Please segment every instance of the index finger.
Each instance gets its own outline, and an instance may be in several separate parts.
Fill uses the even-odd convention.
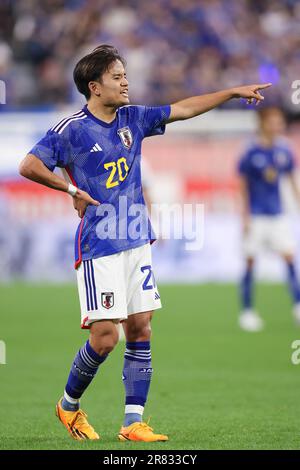
[[[264,89],[269,87],[272,86],[272,83],[264,83],[266,84],[262,84],[256,85],[255,90]]]

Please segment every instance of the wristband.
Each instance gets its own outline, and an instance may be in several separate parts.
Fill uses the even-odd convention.
[[[74,185],[70,184],[69,184],[67,192],[73,197],[75,196],[77,192],[77,188]]]

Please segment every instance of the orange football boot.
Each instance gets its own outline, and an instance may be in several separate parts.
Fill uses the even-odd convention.
[[[61,405],[62,399],[60,399],[56,406],[56,415],[62,423],[67,429],[71,436],[76,440],[96,440],[100,439],[99,435],[95,431],[92,426],[88,423],[87,419],[87,415],[81,410],[73,411],[64,411]]]

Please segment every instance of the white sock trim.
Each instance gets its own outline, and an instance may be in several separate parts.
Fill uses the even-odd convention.
[[[64,392],[64,397],[69,403],[74,404],[78,404],[80,400],[79,399],[75,399],[69,396],[65,390]]]
[[[144,409],[144,407],[140,405],[125,405],[125,414],[131,413],[140,414],[138,415],[143,415]]]

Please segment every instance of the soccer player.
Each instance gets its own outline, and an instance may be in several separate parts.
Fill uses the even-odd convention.
[[[288,283],[294,306],[293,311],[296,321],[300,324],[300,289],[294,263],[295,244],[287,221],[283,213],[280,183],[284,174],[288,177],[298,200],[300,200],[299,190],[296,182],[294,168],[294,157],[286,141],[282,136],[285,129],[285,119],[281,109],[274,107],[265,107],[258,112],[259,126],[259,134],[257,139],[247,150],[240,160],[238,166],[238,171],[240,176],[243,207],[244,248],[246,267],[241,280],[241,293],[242,311],[239,317],[239,324],[242,329],[249,331],[260,331],[263,327],[263,321],[253,307],[253,270],[255,258],[263,248],[268,247],[281,255],[286,263]]]
[[[99,439],[99,435],[88,422],[86,416],[79,406],[80,398],[119,340],[116,322],[123,321],[127,343],[124,357],[123,380],[126,398],[124,422],[119,432],[119,439],[123,441],[167,441],[168,437],[154,432],[142,419],[152,374],[150,339],[151,335],[150,323],[153,311],[162,307],[152,270],[150,242],[153,238],[142,194],[140,168],[141,145],[143,138],[164,133],[166,124],[174,121],[188,119],[201,114],[233,98],[241,97],[258,102],[264,99],[259,90],[266,88],[271,84],[252,85],[233,88],[206,95],[188,98],[171,105],[151,107],[129,105],[128,84],[125,68],[125,61],[114,47],[102,44],[80,60],[74,68],[74,80],[79,92],[85,96],[87,103],[82,110],[64,119],[50,129],[44,138],[36,144],[20,165],[20,174],[36,182],[57,190],[69,193],[73,198],[81,220],[75,238],[76,267],[83,328],[89,328],[89,339],[78,352],[72,365],[63,396],[56,406],[56,414],[74,439]],[[55,167],[64,168],[65,180],[53,172]]]

